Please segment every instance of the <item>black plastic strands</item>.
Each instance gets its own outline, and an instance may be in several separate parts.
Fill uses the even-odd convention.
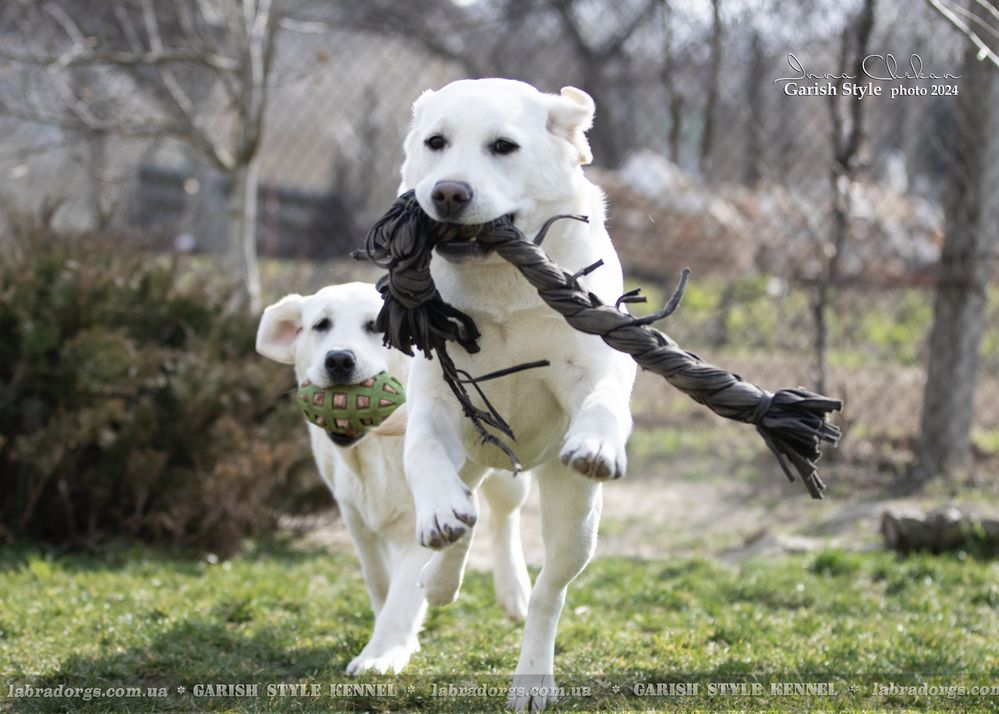
[[[456,368],[447,353],[446,342],[455,341],[470,352],[478,351],[478,332],[471,318],[444,302],[430,276],[431,249],[439,242],[468,237],[487,245],[520,270],[542,299],[578,331],[599,336],[612,348],[631,355],[641,367],[664,377],[670,384],[723,417],[754,425],[792,482],[797,471],[813,498],[821,498],[824,486],[815,469],[823,443],[837,444],[841,430],[826,420],[827,414],[842,407],[841,402],[802,389],[782,389],[773,394],[701,359],[649,324],[670,315],[678,306],[688,275],[685,269],[679,287],[663,310],[643,318],[635,318],[620,309],[620,304],[644,300],[635,290],[621,297],[616,305],[606,305],[578,285],[578,278],[600,267],[600,262],[571,275],[550,261],[540,245],[551,225],[558,219],[587,220],[577,216],[557,216],[547,221],[532,243],[507,218],[476,226],[437,223],[424,214],[411,191],[399,197],[388,212],[368,233],[365,251],[359,253],[389,271],[377,284],[385,301],[376,323],[390,345],[412,355],[413,345],[430,357],[435,351],[442,364],[445,379],[483,438],[504,450],[517,470],[520,466],[510,448],[484,428],[487,424],[513,439],[512,430],[479,391],[476,382],[547,363],[534,363],[475,378]],[[465,388],[470,383],[479,393],[487,410],[475,408]]]

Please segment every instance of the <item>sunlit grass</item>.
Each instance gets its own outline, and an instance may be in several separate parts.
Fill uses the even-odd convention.
[[[470,573],[458,603],[432,612],[406,678],[367,676],[361,681],[397,684],[394,697],[329,698],[328,684],[347,681],[341,671],[367,640],[372,620],[355,559],[346,555],[264,548],[221,563],[123,550],[104,556],[50,556],[30,548],[1,550],[0,629],[0,697],[7,697],[10,687],[164,687],[168,696],[154,699],[8,699],[19,711],[105,711],[113,705],[131,710],[325,711],[342,709],[378,711],[442,711],[501,710],[502,697],[469,700],[431,697],[434,682],[505,684],[517,660],[521,632],[495,604],[488,575]],[[596,560],[571,588],[557,641],[557,681],[591,687],[591,696],[563,699],[560,710],[698,706],[707,710],[746,708],[849,710],[903,705],[920,710],[950,706],[948,699],[870,697],[871,681],[995,681],[999,673],[999,564],[962,557],[919,556],[900,561],[890,554],[826,551],[815,555],[751,561],[735,569],[702,560],[655,562],[610,558]],[[634,682],[755,682],[764,684],[764,696],[736,698],[701,694],[693,699],[636,698]],[[837,697],[769,697],[771,682],[837,682]],[[195,683],[260,683],[260,697],[198,698],[191,695]],[[268,697],[266,684],[319,683],[322,696]],[[998,698],[976,700],[978,706],[999,705]]]

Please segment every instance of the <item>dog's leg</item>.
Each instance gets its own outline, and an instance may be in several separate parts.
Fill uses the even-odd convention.
[[[341,506],[341,514],[357,549],[363,576],[368,590],[373,612],[377,618],[381,611],[389,591],[389,573],[383,556],[379,549],[377,535],[367,527],[360,516],[354,509],[348,506]]]
[[[599,344],[578,354],[563,372],[552,374],[552,389],[570,417],[570,423],[560,451],[560,461],[588,477],[601,480],[622,478],[627,466],[625,446],[632,427],[630,396],[636,370],[635,362],[626,355],[615,353],[608,354],[606,345]]]
[[[424,589],[428,603],[432,606],[445,606],[457,600],[463,580],[468,556],[474,536],[475,528],[471,528],[449,547],[437,551],[423,569],[420,579],[420,584]],[[484,468],[467,460],[460,471],[462,482],[472,490],[472,501],[474,506],[478,509],[478,500],[476,490],[487,472]]]
[[[554,650],[557,627],[569,584],[584,568],[594,553],[602,501],[601,484],[592,480],[581,479],[570,469],[556,461],[547,463],[536,470],[542,516],[542,530],[545,547],[545,562],[531,593],[521,653],[514,678],[509,704],[515,710],[537,710],[555,702],[554,681]]]
[[[448,548],[436,551],[424,567],[420,576],[420,585],[423,589],[429,605],[436,607],[447,606],[457,599],[463,580],[467,560],[474,534],[474,528],[464,534]]]
[[[440,376],[429,373],[430,369],[438,369],[436,362],[418,359],[413,364],[410,377],[410,392],[404,461],[406,476],[414,501],[417,540],[422,546],[439,549],[458,541],[477,522],[477,510],[472,498],[472,490],[478,483],[466,484],[458,472],[466,460],[460,432],[461,409],[458,403],[446,389]]]
[[[525,472],[515,476],[511,472],[495,472],[481,484],[481,490],[489,506],[487,525],[492,538],[494,588],[497,600],[509,616],[516,621],[523,621],[526,615],[531,584],[524,557],[520,531],[520,510],[527,498],[530,490],[531,473]]]
[[[414,652],[419,649],[418,636],[426,609],[426,602],[418,582],[420,572],[427,558],[427,550],[413,545],[390,554],[391,581],[384,606],[376,617],[372,636],[360,654],[351,661],[346,670],[347,674],[354,675],[367,671],[382,673],[402,671]]]

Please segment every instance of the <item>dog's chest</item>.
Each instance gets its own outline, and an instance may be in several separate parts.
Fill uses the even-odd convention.
[[[350,509],[360,517],[366,527],[377,534],[401,522],[408,533],[412,527],[411,511],[402,469],[402,437],[369,436],[352,449],[340,449],[329,442],[323,433],[313,441],[321,474],[339,505]],[[311,426],[310,431],[320,431]]]
[[[546,367],[536,367],[502,377],[477,384],[496,412],[511,426],[516,441],[494,431],[496,435],[509,444],[526,469],[555,456],[570,420],[557,394],[555,374],[572,368],[571,355],[576,346],[576,337],[559,318],[553,320],[546,308],[518,312],[501,321],[491,319],[485,315],[473,315],[481,333],[479,354],[469,355],[458,349],[451,351],[456,365],[475,377],[529,362],[548,360],[551,364]],[[468,455],[477,462],[495,468],[510,468],[510,462],[504,454],[494,446],[482,443],[477,431],[469,421],[462,419],[462,436]],[[469,392],[478,407],[486,408],[485,402],[471,386]]]

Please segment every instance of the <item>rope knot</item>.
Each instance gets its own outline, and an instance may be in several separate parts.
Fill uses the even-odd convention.
[[[759,402],[754,409],[749,422],[757,426],[762,426],[763,421],[767,416],[773,403],[773,396],[771,393],[761,390],[763,392]]]

